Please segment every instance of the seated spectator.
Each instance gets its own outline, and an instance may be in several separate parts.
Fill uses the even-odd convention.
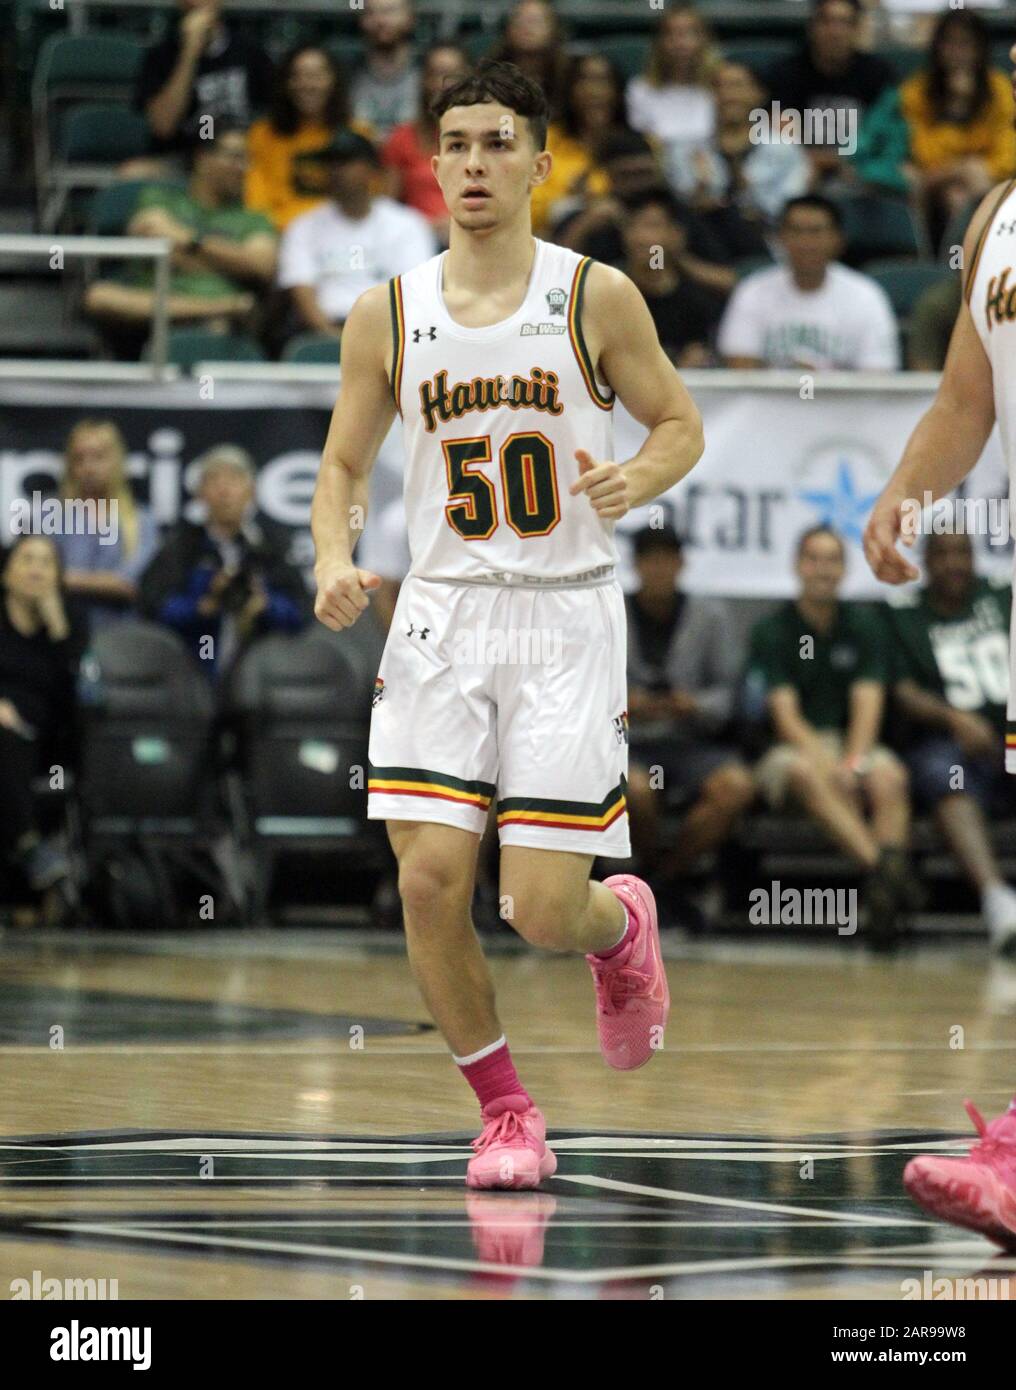
[[[780,237],[788,264],[750,274],[739,284],[728,305],[719,331],[718,347],[729,368],[779,367],[812,370],[896,370],[899,366],[898,326],[888,296],[872,279],[837,262],[843,248],[842,215],[835,203],[819,195],[808,195],[788,202],[781,221]]]
[[[270,115],[253,123],[248,133],[249,161],[245,199],[248,209],[266,214],[280,230],[299,215],[321,204],[327,192],[299,186],[294,169],[294,157],[326,145],[338,129],[349,126],[369,138],[373,132],[362,122],[351,122],[345,80],[336,59],[325,49],[306,44],[293,50],[283,61],[276,75]]]
[[[269,58],[243,35],[239,27],[228,26],[222,19],[222,0],[178,0],[181,17],[175,33],[147,50],[135,87],[135,107],[147,116],[155,149],[165,156],[176,156],[179,170],[182,174],[188,152],[198,138],[207,138],[220,120],[246,128],[254,116],[269,105],[273,69]],[[164,163],[157,168],[139,161],[124,167],[123,173],[132,177],[164,177],[175,167]]]
[[[57,839],[42,839],[36,816],[31,781],[56,763],[65,766],[74,749],[68,736],[74,704],[77,667],[87,641],[87,620],[63,590],[59,553],[49,537],[30,535],[20,537],[4,552],[0,574],[0,780],[0,864],[15,864],[36,893],[52,887],[70,873],[66,853]]]
[[[691,0],[678,0],[661,17],[652,45],[646,71],[630,80],[626,90],[627,115],[631,127],[655,139],[664,148],[690,143],[701,146],[711,140],[715,127],[715,100],[711,78],[720,58],[713,46],[709,28]]]
[[[362,136],[348,130],[339,132],[328,146],[298,161],[326,165],[330,197],[326,203],[292,221],[283,236],[279,257],[278,286],[291,292],[295,314],[301,328],[341,338],[342,326],[360,293],[414,267],[436,254],[436,240],[426,219],[418,212],[372,190],[380,160],[374,145]]]
[[[125,471],[126,445],[118,426],[110,420],[84,419],[73,426],[65,447],[65,467],[59,490],[60,498],[107,502],[113,510],[111,537],[87,529],[53,537],[62,558],[64,591],[78,599],[93,634],[131,614],[138,596],[138,579],[159,546],[158,527],[150,511],[136,503]]]
[[[163,185],[142,189],[127,230],[130,235],[167,238],[173,243],[168,310],[171,322],[235,325],[250,315],[256,303],[255,293],[269,285],[275,270],[277,241],[273,226],[263,214],[249,210],[242,201],[247,162],[245,131],[219,120],[213,139],[196,141],[192,156],[192,171],[186,190]],[[135,261],[120,280],[96,281],[84,298],[86,310],[113,326],[138,334],[146,331],[153,313],[155,272],[151,261]]]
[[[804,193],[809,187],[811,175],[807,157],[800,146],[775,139],[767,143],[757,142],[755,115],[764,103],[765,89],[756,75],[744,64],[724,62],[716,70],[712,81],[716,98],[717,129],[709,142],[671,147],[666,164],[668,179],[675,191],[693,207],[723,246],[726,260],[734,260],[768,253],[767,237],[789,199]]]
[[[895,933],[900,909],[906,906],[910,871],[905,850],[910,821],[906,771],[896,755],[878,742],[884,711],[890,659],[883,621],[859,606],[838,600],[847,561],[843,541],[830,527],[821,524],[806,531],[799,540],[796,569],[801,593],[751,629],[747,682],[751,715],[767,715],[775,743],[754,768],[757,787],[773,811],[793,802],[808,814],[867,876],[868,927],[874,941],[889,942]]]
[[[555,241],[605,263],[617,266],[623,265],[627,256],[623,233],[629,209],[641,196],[667,186],[658,155],[645,136],[635,131],[621,130],[607,133],[598,144],[598,162],[607,177],[608,192],[571,208],[554,226],[552,234]],[[725,297],[736,283],[736,270],[723,262],[724,248],[689,207],[678,201],[689,242],[681,257],[681,271],[705,289]]]
[[[561,115],[569,69],[566,51],[566,38],[559,18],[550,0],[518,0],[507,15],[503,36],[485,56],[493,60],[513,63],[543,88],[550,106],[552,121]]]
[[[411,0],[363,0],[360,27],[366,46],[366,52],[351,88],[352,111],[356,119],[370,128],[378,141],[384,141],[395,127],[413,119],[420,102],[420,74],[415,59],[413,39],[414,15]]]
[[[454,43],[438,42],[425,53],[422,65],[421,106],[415,120],[400,125],[392,132],[381,151],[382,164],[391,172],[393,196],[428,219],[441,245],[448,245],[449,215],[443,194],[433,172],[431,161],[438,152],[438,122],[430,112],[431,104],[447,84],[461,80],[469,71],[469,62],[464,50]]]
[[[927,68],[884,93],[862,125],[855,161],[858,174],[867,184],[902,193],[913,190],[922,198],[936,244],[950,217],[972,199],[983,197],[994,182],[1012,177],[1016,169],[1016,133],[1013,128],[1013,98],[1008,76],[990,66],[990,36],[982,19],[968,10],[953,10],[943,15],[936,25]]]
[[[587,53],[575,57],[570,66],[565,84],[561,119],[549,125],[546,148],[554,158],[548,179],[532,189],[532,222],[534,234],[541,237],[550,225],[556,204],[572,198],[577,202],[606,193],[609,186],[607,176],[597,165],[598,143],[605,134],[626,127],[621,79],[609,59],[601,55]]]
[[[724,842],[755,795],[752,777],[732,747],[721,740],[731,716],[742,660],[737,643],[731,640],[728,618],[721,602],[683,592],[678,585],[684,562],[680,539],[670,526],[644,529],[632,538],[639,588],[627,597],[630,767],[627,793],[633,845],[640,862],[661,886],[692,871],[701,858]],[[661,853],[659,830],[663,804],[679,802],[686,812],[672,847]]]
[[[141,578],[140,608],[146,617],[177,630],[211,679],[221,682],[253,639],[274,632],[296,632],[307,620],[307,591],[300,571],[286,559],[288,538],[284,528],[257,513],[255,505],[255,469],[245,450],[222,444],[210,450],[201,461],[199,496],[207,511],[203,523],[181,522],[171,533]]]
[[[914,794],[920,806],[932,812],[952,852],[979,893],[983,921],[996,948],[1012,951],[1016,944],[1016,892],[1004,880],[992,846],[989,819],[1016,806],[1002,754],[1005,744],[1009,674],[1008,641],[1011,601],[1010,585],[1000,587],[976,576],[970,536],[959,533],[928,534],[924,554],[928,582],[920,588],[903,591],[899,605],[886,608],[894,656],[894,691],[899,708],[914,733],[908,760]]]
[[[766,76],[771,97],[784,111],[826,113],[830,125],[845,112],[855,137],[864,115],[885,90],[896,84],[893,67],[877,54],[862,51],[860,46],[864,24],[864,8],[860,0],[812,0],[806,35],[798,51],[772,65]],[[846,176],[852,167],[833,143],[812,143],[806,147],[814,178],[814,186]]]
[[[682,270],[682,258],[687,248],[688,234],[679,203],[665,188],[648,192],[628,202],[623,232],[627,255],[623,268],[643,293],[665,352],[678,367],[688,368],[714,365],[712,346],[723,309],[723,299],[703,287]]]
[[[913,308],[907,340],[907,368],[914,371],[941,371],[944,367],[949,345],[962,302],[962,280],[958,272],[949,279],[931,286],[922,293]]]

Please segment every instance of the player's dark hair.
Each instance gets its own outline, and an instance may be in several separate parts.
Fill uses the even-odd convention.
[[[499,104],[526,118],[536,149],[541,152],[545,149],[549,122],[549,104],[542,88],[513,64],[499,61],[485,61],[472,73],[445,88],[430,107],[430,114],[438,121],[452,107],[486,104]]]
[[[636,533],[633,538],[633,553],[636,561],[653,552],[664,550],[676,555],[683,554],[684,543],[674,527],[667,523],[660,527],[647,526]]]
[[[844,221],[843,214],[839,206],[831,199],[818,194],[804,194],[788,200],[782,210],[779,224],[781,229],[785,226],[791,213],[798,208],[817,210],[825,212],[838,232],[843,233],[844,229]]]
[[[821,535],[827,535],[833,538],[839,545],[843,560],[846,560],[846,547],[843,537],[828,523],[819,523],[808,528],[799,536],[796,548],[796,556],[799,560],[811,538]]]

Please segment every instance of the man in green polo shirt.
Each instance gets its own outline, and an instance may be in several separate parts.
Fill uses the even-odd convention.
[[[751,634],[747,687],[768,716],[775,742],[754,769],[759,791],[774,810],[792,800],[806,811],[866,875],[867,934],[874,943],[887,945],[896,934],[898,914],[908,901],[909,871],[905,852],[910,820],[907,771],[898,758],[878,742],[891,664],[884,624],[864,608],[838,599],[847,559],[841,537],[826,525],[806,531],[799,540],[796,568],[801,587],[799,596],[756,625]]]
[[[168,238],[172,243],[169,315],[172,322],[222,320],[229,326],[252,311],[256,295],[269,285],[275,272],[277,239],[274,227],[264,215],[248,210],[242,202],[247,161],[245,131],[220,119],[215,125],[213,138],[196,140],[187,188],[163,184],[142,188],[127,230],[130,235]],[[121,279],[95,282],[86,296],[85,309],[102,319],[128,324],[145,324],[151,319],[154,303],[154,264],[150,261],[134,261]]]
[[[1012,788],[1004,770],[1011,588],[977,577],[970,537],[961,533],[930,533],[925,544],[926,586],[902,592],[900,603],[887,609],[892,637],[895,697],[913,735],[907,758],[916,799],[932,811],[947,842],[980,896],[982,915],[993,944],[1001,951],[1016,950],[1016,892],[1004,881],[993,848],[986,817],[1016,810]]]

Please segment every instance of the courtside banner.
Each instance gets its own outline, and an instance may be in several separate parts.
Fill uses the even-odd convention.
[[[651,506],[629,514],[618,527],[624,583],[630,587],[629,536],[641,526],[669,519],[688,542],[685,586],[689,591],[733,597],[778,598],[794,593],[793,556],[798,534],[820,521],[831,522],[845,538],[850,556],[844,593],[851,597],[873,596],[883,591],[867,570],[859,544],[873,501],[895,467],[912,430],[934,397],[934,375],[873,376],[858,374],[803,377],[795,373],[694,373],[684,375],[705,421],[706,455],[691,475]],[[230,443],[249,449],[259,470],[259,505],[267,515],[293,529],[293,561],[310,565],[309,510],[320,455],[335,397],[334,384],[216,380],[213,399],[204,399],[197,380],[155,386],[0,381],[0,531],[7,534],[28,503],[50,494],[61,471],[63,444],[73,424],[85,417],[115,419],[127,440],[129,473],[138,494],[165,527],[184,515],[195,516],[196,459],[213,444]],[[1011,572],[1007,475],[996,431],[962,490],[965,509],[926,515],[925,526],[955,524],[973,532],[979,571],[1004,576]],[[401,426],[396,422],[383,446],[373,476],[371,510],[360,561],[394,579],[409,565],[400,498],[402,464]],[[619,405],[615,411],[615,457],[625,460],[638,451],[646,432]]]

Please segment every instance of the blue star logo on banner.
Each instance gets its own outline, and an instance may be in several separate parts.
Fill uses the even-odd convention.
[[[878,492],[863,494],[857,492],[848,460],[840,458],[835,485],[824,491],[802,491],[797,494],[799,498],[817,510],[819,523],[831,526],[846,539],[860,543],[863,537],[863,527],[869,513],[878,497]]]

